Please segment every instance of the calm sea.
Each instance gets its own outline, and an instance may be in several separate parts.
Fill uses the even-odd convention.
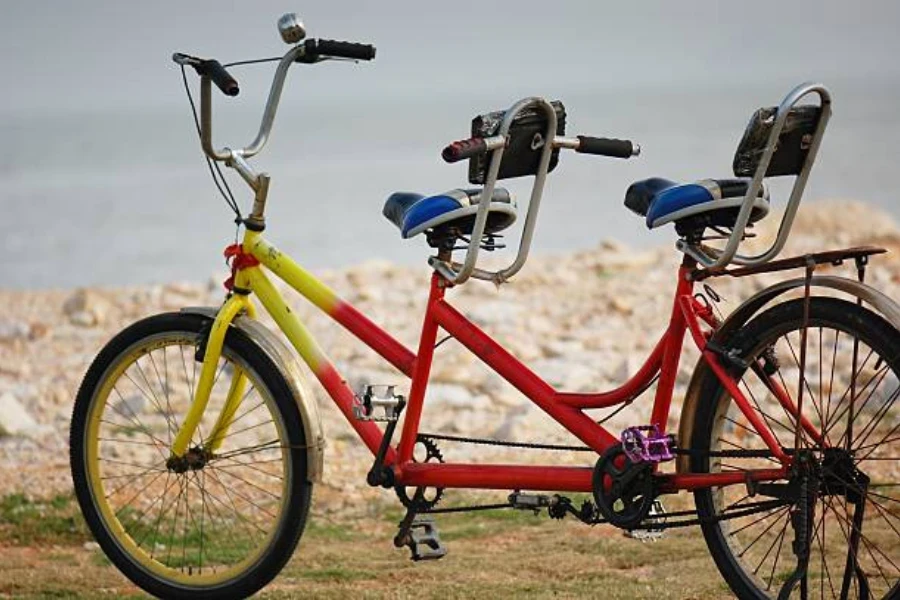
[[[0,114],[0,198],[5,224],[0,244],[0,288],[45,288],[198,280],[224,272],[220,250],[234,239],[232,216],[212,186],[186,106],[146,113],[84,113],[35,116]],[[498,90],[422,98],[404,96],[376,105],[362,97],[306,102],[303,94],[288,94],[278,115],[273,141],[253,164],[272,175],[268,237],[310,268],[333,268],[378,258],[411,265],[429,256],[423,239],[404,240],[380,214],[384,199],[396,189],[432,193],[466,185],[466,166],[442,164],[438,153],[446,142],[466,136],[469,120],[479,112],[503,108],[517,99]],[[566,102],[570,133],[634,138],[645,148],[641,158],[624,161],[566,154],[547,184],[533,252],[544,253],[588,248],[609,237],[639,247],[673,242],[672,228],[651,232],[621,205],[625,188],[634,180],[655,175],[684,180],[729,176],[732,154],[751,112],[759,106],[776,104],[793,82],[681,91],[649,86],[607,91],[583,87],[545,91]],[[835,100],[834,116],[808,187],[805,210],[816,210],[816,201],[826,198],[865,200],[900,217],[893,187],[900,159],[900,85],[865,81],[830,81]],[[216,137],[220,144],[243,145],[252,137],[258,116],[246,106],[228,111],[219,104]],[[244,209],[249,208],[250,192],[239,178],[229,180]],[[509,182],[524,205],[531,180]],[[776,193],[776,206],[785,200]]]

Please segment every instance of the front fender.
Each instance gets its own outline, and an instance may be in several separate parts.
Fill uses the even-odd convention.
[[[240,314],[231,324],[250,338],[275,364],[281,371],[290,387],[301,414],[307,446],[307,479],[314,483],[321,481],[323,471],[325,439],[320,416],[315,398],[307,386],[300,362],[296,356],[277,335],[258,321]],[[218,311],[216,307],[187,307],[180,310],[184,313],[195,314],[214,319]]]
[[[861,300],[891,323],[895,329],[900,329],[900,305],[892,299],[878,290],[856,280],[834,276],[814,276],[811,280],[811,287],[835,290]],[[712,339],[724,345],[730,335],[745,324],[765,306],[786,293],[805,285],[805,278],[801,277],[777,283],[759,292],[740,305],[725,321],[716,332]],[[715,376],[701,355],[694,371],[686,392],[680,418],[678,440],[682,447],[692,448],[692,437],[695,414],[701,400],[701,391],[707,378]],[[690,457],[681,455],[677,461],[677,473],[690,473]]]

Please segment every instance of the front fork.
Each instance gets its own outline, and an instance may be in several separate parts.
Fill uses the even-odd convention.
[[[248,294],[231,294],[218,312],[206,340],[200,377],[195,390],[193,400],[186,416],[178,431],[170,451],[173,457],[182,457],[188,452],[191,442],[206,409],[212,389],[216,381],[216,373],[226,334],[231,323],[242,312],[253,318],[256,312]],[[225,437],[243,398],[247,380],[242,370],[235,366],[227,398],[215,424],[204,444],[204,450],[209,453],[214,453],[220,446]],[[235,281],[235,287],[246,288],[240,284],[244,281]],[[242,275],[239,271],[238,278],[243,279]]]

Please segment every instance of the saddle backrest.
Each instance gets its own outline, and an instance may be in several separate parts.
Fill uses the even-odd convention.
[[[543,110],[536,106],[519,111],[509,128],[508,141],[501,161],[497,180],[526,176],[533,176],[537,174],[549,120]],[[471,121],[471,138],[489,138],[496,135],[506,111],[496,111],[477,116]],[[493,155],[492,152],[472,157],[469,162],[468,179],[471,184],[484,185]],[[561,101],[551,101],[551,105],[556,113],[557,121],[556,136],[565,136],[566,111]],[[548,173],[557,166],[560,148],[553,148]]]
[[[763,177],[792,176],[799,175],[807,159],[814,135],[818,125],[822,111],[821,106],[805,105],[792,107],[787,115],[785,123],[778,136],[775,151]],[[775,124],[778,107],[760,108],[753,114],[735,153],[733,164],[733,172],[736,177],[753,177],[756,173]]]

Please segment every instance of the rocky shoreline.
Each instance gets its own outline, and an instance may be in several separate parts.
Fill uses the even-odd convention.
[[[594,248],[566,255],[533,257],[520,275],[500,289],[482,282],[472,282],[448,294],[452,303],[551,384],[568,391],[594,391],[618,385],[639,368],[667,322],[678,254],[669,246],[639,252],[610,241]],[[0,299],[8,309],[0,319],[0,496],[19,491],[38,498],[71,491],[68,466],[68,425],[76,389],[95,354],[115,332],[141,317],[186,306],[218,305],[224,296],[218,279],[205,283],[177,283],[153,286],[46,291],[0,290]],[[572,437],[455,342],[447,342],[437,352],[422,428],[436,432],[553,443],[572,443]],[[861,203],[819,203],[806,205],[798,217],[791,240],[783,255],[869,244],[888,247],[890,254],[874,258],[867,281],[894,299],[900,290],[900,229],[889,216]],[[409,347],[414,349],[427,295],[428,269],[371,262],[319,274],[328,285]],[[394,501],[391,494],[367,488],[363,479],[372,459],[322,391],[314,384],[328,438],[325,479],[317,491],[316,511],[335,514],[351,507],[364,511]],[[295,309],[354,388],[367,383],[397,383],[403,390],[409,382],[298,296],[291,296]],[[755,291],[787,276],[783,273],[713,282],[725,314]],[[449,460],[523,460],[521,453],[502,448],[459,446],[442,449]],[[653,396],[650,392],[613,418],[611,429],[646,421]],[[697,358],[697,352],[690,347],[682,362],[676,386],[676,402],[680,400]],[[765,240],[778,220],[771,217],[759,234]],[[581,464],[586,458],[567,455],[553,460]],[[848,266],[833,268],[852,277]],[[540,452],[532,460],[547,459]]]

